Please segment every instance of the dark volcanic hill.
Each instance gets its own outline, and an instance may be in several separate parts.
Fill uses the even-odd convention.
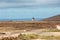
[[[55,16],[44,19],[42,20],[45,21],[60,21],[60,15],[57,15]]]

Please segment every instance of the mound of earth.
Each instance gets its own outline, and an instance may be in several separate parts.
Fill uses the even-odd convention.
[[[60,15],[57,15],[55,16],[44,19],[42,20],[45,21],[60,21]]]

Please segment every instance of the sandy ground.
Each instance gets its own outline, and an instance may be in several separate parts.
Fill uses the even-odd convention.
[[[37,30],[33,30],[29,31],[23,30],[23,32],[21,32],[23,34],[37,34],[47,36],[51,36],[52,35],[56,36],[60,36],[60,32],[42,32],[46,29],[41,30],[43,29],[39,29]],[[0,34],[0,38],[5,37],[17,37],[20,33],[20,32],[9,32],[11,31],[7,32],[4,32],[7,34]]]
[[[39,30],[33,30],[29,32],[23,32],[23,34],[37,34],[47,36],[51,36],[52,35],[56,36],[60,36],[60,32],[42,32],[46,30],[45,29],[41,30],[43,29]]]

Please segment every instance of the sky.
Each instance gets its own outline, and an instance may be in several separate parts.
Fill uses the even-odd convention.
[[[46,18],[56,15],[60,15],[60,0],[0,0],[0,19],[14,19],[27,18],[32,18],[34,16],[36,18]]]

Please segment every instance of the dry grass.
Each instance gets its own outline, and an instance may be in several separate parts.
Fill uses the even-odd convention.
[[[18,37],[2,37],[4,38],[0,39],[1,40],[18,40]]]
[[[22,21],[17,22],[11,21],[13,22],[7,22],[9,21],[5,22],[0,22],[0,27],[7,27],[2,29],[12,29],[10,30],[15,29],[21,29],[19,30],[26,29],[35,29],[48,28],[55,28],[55,25],[59,24],[57,22],[57,24],[53,22],[54,23],[50,22],[46,21],[47,22],[42,21],[44,22],[29,22],[31,21],[27,22],[28,21],[24,22],[20,22]]]
[[[37,34],[26,34],[28,35],[24,34],[21,34],[16,37],[2,37],[0,40],[31,40],[33,39],[38,40],[36,39],[44,40],[42,39],[47,40],[60,40],[60,36],[52,36],[54,35],[50,36],[41,36]]]

